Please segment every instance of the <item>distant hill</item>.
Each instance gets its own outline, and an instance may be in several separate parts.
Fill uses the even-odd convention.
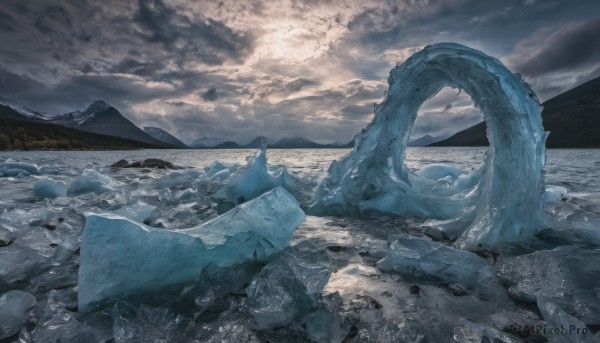
[[[189,143],[188,146],[191,148],[200,149],[211,148],[218,145],[223,143],[227,141],[226,140],[221,138],[213,137],[201,137]]]
[[[542,117],[544,129],[551,132],[546,143],[546,148],[600,148],[600,78],[596,78],[561,94],[543,103]],[[485,146],[489,145],[486,132],[486,124],[483,122],[459,132],[447,139],[430,145],[431,146]]]
[[[430,135],[426,135],[424,136],[409,142],[407,146],[410,147],[424,147],[434,143],[442,140],[444,138],[438,137],[434,137]]]
[[[0,115],[0,150],[115,150],[126,149],[159,148],[154,145],[137,141],[87,132],[41,121],[21,120],[7,119]]]
[[[274,143],[268,143],[268,148],[273,149],[303,149],[310,148],[308,149],[331,148],[352,148],[354,141],[352,141],[346,144],[320,144],[304,138],[298,137],[292,137],[290,138],[284,138]],[[232,141],[227,141],[211,147],[206,147],[209,149],[255,149],[260,147],[263,140],[267,139],[261,135],[246,144],[242,145]]]
[[[145,133],[158,140],[165,143],[175,146],[179,148],[186,149],[188,148],[188,146],[172,135],[164,130],[160,128],[156,127],[144,127],[143,129]]]

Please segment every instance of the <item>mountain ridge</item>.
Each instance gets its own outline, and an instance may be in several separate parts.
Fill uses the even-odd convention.
[[[600,148],[600,76],[547,100],[543,104],[542,118],[544,130],[550,132],[546,144],[546,148]],[[442,141],[434,143],[428,146],[489,146],[486,130],[487,126],[484,121],[465,129]]]

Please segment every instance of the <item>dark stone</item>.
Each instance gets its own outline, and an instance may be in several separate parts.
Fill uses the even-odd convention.
[[[56,220],[59,222],[63,222],[65,219],[62,217],[60,217]]]
[[[418,285],[414,285],[414,284],[409,286],[409,293],[416,296],[420,295],[420,287]]]
[[[143,161],[144,162],[135,161],[130,164],[128,161],[123,159],[110,166],[116,168],[141,168],[162,169],[170,169],[174,170],[177,169],[181,169],[184,167],[176,166],[170,162],[159,159],[154,158],[150,158]]]
[[[0,238],[0,247],[6,247],[12,244],[12,240],[11,240],[7,238]]]
[[[46,223],[41,226],[44,228],[52,231],[56,229],[56,225],[51,224],[47,223]]]
[[[439,283],[438,285],[450,293],[455,296],[463,296],[469,294],[469,290],[466,288],[458,284]]]
[[[112,165],[111,166],[111,167],[116,168],[128,168],[130,165],[128,161],[124,159],[122,159]]]
[[[387,296],[387,297],[391,297],[394,295],[389,291],[385,291],[381,294]]]
[[[339,245],[334,245],[330,246],[327,246],[327,248],[329,251],[338,253],[347,250],[347,248]]]
[[[172,169],[177,169],[172,163],[159,159],[147,159],[143,161],[142,166],[143,167],[147,168]]]

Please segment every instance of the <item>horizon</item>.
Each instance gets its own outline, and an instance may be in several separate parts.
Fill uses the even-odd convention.
[[[234,1],[198,4],[190,1],[107,2],[61,0],[49,6],[42,1],[22,2],[11,0],[0,3],[0,36],[9,48],[0,52],[0,94],[33,110],[59,114],[85,109],[94,99],[103,99],[140,127],[159,127],[186,142],[203,137],[216,137],[239,142],[249,141],[261,135],[275,141],[283,138],[300,137],[317,142],[348,142],[372,120],[374,104],[383,100],[389,71],[424,46],[443,41],[453,41],[473,47],[501,60],[511,71],[520,73],[538,95],[541,102],[600,75],[600,45],[595,33],[600,29],[600,4],[593,1],[566,2],[512,1],[500,4],[467,0],[400,3],[315,1],[239,4]],[[447,88],[421,106],[412,134],[413,140],[423,136],[446,137],[481,121],[481,114],[466,93]]]

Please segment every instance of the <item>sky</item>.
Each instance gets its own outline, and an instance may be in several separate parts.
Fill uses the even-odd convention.
[[[513,71],[521,73],[542,101],[600,75],[600,0],[509,0],[501,1],[467,0],[346,1],[330,0],[244,0],[203,1],[185,0],[1,0],[0,8],[0,94],[35,110],[56,114],[85,109],[94,100],[103,98],[139,126],[159,126],[187,142],[200,137],[221,137],[244,143],[259,135],[274,139],[300,136],[320,142],[347,142],[372,120],[374,103],[382,101],[389,71],[424,46],[439,42],[458,42],[480,50],[499,59]],[[414,139],[424,135],[447,136],[481,121],[481,114],[466,94],[447,88],[422,106],[412,132]]]

